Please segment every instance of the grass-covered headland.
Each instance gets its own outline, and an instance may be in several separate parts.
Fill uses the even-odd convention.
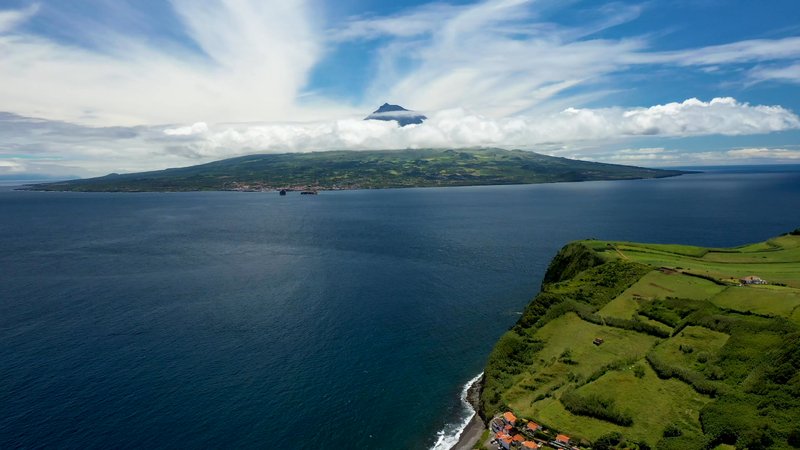
[[[730,446],[743,449],[800,448],[800,231],[796,231],[767,241],[735,248],[713,249],[688,246],[587,240],[567,244],[551,262],[539,294],[530,303],[515,326],[502,336],[488,359],[480,403],[484,418],[507,410],[569,436],[586,447],[607,448],[709,449]]]
[[[637,179],[676,176],[687,172],[671,170],[662,170],[575,160],[544,155],[528,151],[487,148],[471,149],[423,149],[364,151],[334,151],[299,153],[253,155],[234,158],[188,167],[129,174],[113,174],[102,177],[31,185],[26,189],[53,191],[106,191],[117,192],[230,190],[238,191],[360,189],[484,185],[523,184],[574,181]]]

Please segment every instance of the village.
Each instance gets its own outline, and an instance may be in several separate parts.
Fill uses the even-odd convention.
[[[570,437],[563,434],[558,434],[546,429],[537,423],[517,418],[512,412],[508,411],[494,417],[490,422],[490,434],[489,445],[496,445],[498,450],[510,450],[514,449],[525,450],[534,450],[542,448],[548,448],[578,450],[578,447],[572,445]]]

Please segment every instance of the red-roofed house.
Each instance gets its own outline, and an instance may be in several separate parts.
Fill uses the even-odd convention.
[[[512,412],[508,411],[510,412],[506,412],[502,415],[507,424],[514,425],[517,419],[515,415]]]
[[[532,433],[541,429],[542,427],[536,423],[531,421],[529,422],[528,422],[526,426],[526,430]]]
[[[492,431],[495,432],[502,430],[505,425],[505,423],[503,419],[499,417],[496,417],[492,419],[490,426]]]
[[[525,441],[525,439],[521,434],[517,434],[513,436],[512,440],[515,442],[521,442]]]
[[[570,440],[569,436],[561,434],[560,434],[556,437],[555,441],[566,445],[568,445],[570,441]]]
[[[523,449],[526,449],[535,450],[539,449],[539,445],[534,442],[530,441],[523,441],[521,445]]]
[[[496,439],[498,443],[504,447],[504,448],[509,449],[512,442],[512,441],[511,437],[507,434],[503,432],[498,432],[495,436]]]

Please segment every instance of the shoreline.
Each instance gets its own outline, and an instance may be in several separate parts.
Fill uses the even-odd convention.
[[[471,450],[478,441],[486,428],[486,426],[483,422],[480,412],[480,394],[482,390],[484,376],[482,372],[481,375],[475,379],[476,380],[467,387],[465,400],[472,408],[474,412],[471,418],[459,435],[457,443],[452,448],[452,450]]]
[[[483,433],[486,429],[478,414],[476,413],[461,433],[458,442],[452,448],[452,450],[472,450],[477,442],[479,441]]]
[[[449,188],[495,186],[515,186],[568,183],[577,183],[607,181],[630,181],[663,179],[703,173],[702,171],[679,170],[683,173],[668,174],[645,177],[585,179],[581,180],[565,180],[522,182],[488,183],[462,184],[401,185],[375,186],[341,187],[333,187],[309,186],[308,189],[323,192],[348,191],[358,191],[406,189]],[[302,190],[295,186],[290,188],[280,187],[269,187],[248,189],[222,188],[168,189],[104,189],[94,190],[45,188],[49,184],[58,184],[58,182],[51,182],[47,183],[33,183],[18,185],[9,185],[16,191],[39,192],[68,192],[91,193],[182,193],[205,192],[230,192],[253,193],[273,193],[282,190],[289,192],[298,192]]]
[[[541,184],[579,183],[603,181],[622,181],[655,180],[705,173],[701,171],[666,169],[654,169],[681,173],[670,173],[651,176],[626,177],[614,178],[615,177],[577,180],[521,181],[479,183],[470,183],[402,185],[367,186],[289,186],[276,187],[268,186],[253,188],[197,187],[188,189],[139,189],[131,188],[101,189],[80,189],[48,188],[48,185],[56,185],[76,181],[92,180],[93,178],[70,180],[63,182],[28,183],[10,185],[15,191],[38,192],[125,193],[188,192],[220,192],[271,193],[285,190],[289,192],[298,192],[304,190],[313,190],[321,192],[352,191],[366,191],[392,189],[415,189],[493,186],[525,186]]]
[[[431,448],[431,450],[470,450],[480,438],[485,428],[484,424],[479,413],[479,401],[483,383],[484,373],[482,372],[464,384],[460,397],[461,403],[469,413],[455,429],[449,432],[447,426],[438,433],[438,438]]]

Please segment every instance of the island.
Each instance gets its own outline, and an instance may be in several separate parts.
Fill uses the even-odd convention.
[[[480,437],[473,426],[462,435],[471,435],[471,442],[461,442],[457,448],[493,449],[574,448],[611,449],[800,449],[800,229],[766,241],[733,248],[704,248],[695,246],[585,240],[568,244],[554,257],[543,279],[541,290],[525,309],[516,324],[499,339],[489,357],[481,382],[473,388],[478,426],[486,429]]]
[[[529,151],[492,148],[474,148],[470,149],[424,149],[353,151],[330,151],[302,153],[268,154],[244,156],[187,167],[128,174],[111,174],[103,177],[27,185],[22,189],[49,191],[127,192],[227,191],[317,191],[331,190],[521,184],[607,180],[620,180],[669,177],[689,173],[676,170],[662,170],[568,159],[544,155]]]

